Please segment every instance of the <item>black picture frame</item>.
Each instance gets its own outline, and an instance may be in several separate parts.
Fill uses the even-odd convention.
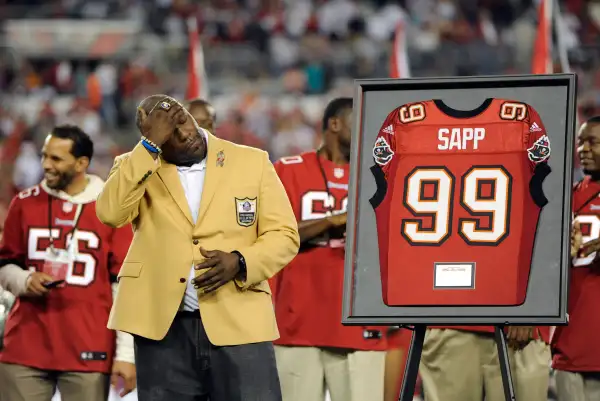
[[[399,79],[372,79],[356,80],[354,87],[354,119],[349,189],[348,218],[342,316],[342,324],[347,325],[494,325],[563,325],[567,323],[568,273],[570,258],[571,196],[573,176],[574,143],[576,119],[576,104],[577,78],[575,74],[551,74],[547,75],[522,75]],[[496,89],[524,88],[533,91],[540,87],[547,88],[561,87],[566,89],[566,101],[564,107],[565,128],[564,143],[564,154],[552,154],[552,158],[562,160],[564,171],[564,179],[561,196],[563,201],[561,216],[560,283],[556,283],[560,291],[554,295],[558,297],[557,308],[551,313],[517,313],[522,305],[503,307],[501,312],[497,307],[469,306],[465,307],[437,305],[429,306],[392,307],[383,305],[388,309],[386,313],[357,313],[354,301],[358,290],[355,280],[355,272],[363,268],[356,259],[357,237],[360,233],[358,217],[360,213],[358,201],[362,186],[360,176],[363,159],[372,157],[370,150],[361,150],[365,117],[365,105],[364,100],[367,94],[379,91],[393,91],[400,94],[404,91],[433,90],[445,91],[450,90],[481,89],[489,90],[492,98]],[[476,307],[483,312],[469,315],[460,312]],[[399,100],[397,104],[389,105],[387,112],[407,102]],[[373,271],[379,271],[379,265]]]

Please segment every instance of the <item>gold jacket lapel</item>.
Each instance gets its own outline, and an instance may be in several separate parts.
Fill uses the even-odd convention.
[[[192,225],[194,224],[186,197],[175,165],[167,163],[163,161],[157,172],[163,182],[171,195],[188,220]]]
[[[217,138],[210,134],[208,134],[208,143],[206,173],[201,199],[198,217],[196,225],[200,224],[216,191],[223,178],[226,166],[224,143]]]

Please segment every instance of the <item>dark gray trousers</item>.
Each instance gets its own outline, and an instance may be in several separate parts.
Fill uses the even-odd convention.
[[[138,401],[281,401],[282,399],[273,346],[271,342],[266,342],[234,346],[214,346],[209,342],[198,312],[179,312],[164,339],[157,341],[135,336],[135,358],[137,373]]]

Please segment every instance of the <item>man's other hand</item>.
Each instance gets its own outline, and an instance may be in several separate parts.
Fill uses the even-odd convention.
[[[119,394],[121,398],[132,392],[136,387],[136,369],[134,364],[128,362],[118,361],[114,361],[112,368],[111,380],[111,384],[116,390],[120,390]]]
[[[509,326],[506,335],[508,346],[513,349],[517,350],[521,350],[526,347],[533,338],[534,326]]]
[[[45,273],[41,272],[34,272],[27,278],[27,283],[26,290],[23,296],[37,297],[46,295],[50,290],[42,284],[54,281],[53,277]]]
[[[575,221],[575,222],[572,229],[571,236],[571,248],[570,252],[571,254],[571,258],[573,258],[577,257],[578,253],[582,246],[582,234],[579,221]]]
[[[239,256],[234,253],[229,253],[217,250],[206,250],[201,247],[200,252],[207,260],[195,266],[195,270],[210,269],[193,280],[193,282],[196,288],[204,288],[205,293],[213,292],[221,286],[234,279],[240,270],[239,261]]]

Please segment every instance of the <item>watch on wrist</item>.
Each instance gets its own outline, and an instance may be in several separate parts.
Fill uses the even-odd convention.
[[[239,257],[238,261],[239,269],[238,276],[241,280],[245,281],[247,277],[247,268],[246,261],[243,255],[238,251],[232,251],[231,253],[235,254]]]

